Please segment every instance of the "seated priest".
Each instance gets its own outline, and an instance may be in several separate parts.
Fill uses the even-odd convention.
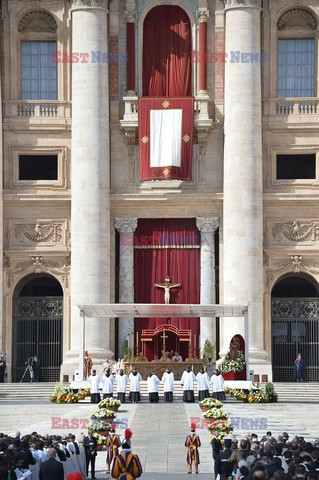
[[[149,361],[148,360],[143,354],[143,352],[140,352],[138,359],[138,361],[145,362]]]
[[[178,362],[182,362],[183,360],[182,358],[176,350],[175,353],[173,357],[172,356],[173,361]]]
[[[159,360],[157,355],[154,355],[154,359],[150,362],[152,363],[160,361]]]
[[[169,352],[165,352],[161,358],[160,361],[169,362],[171,361],[170,353]]]

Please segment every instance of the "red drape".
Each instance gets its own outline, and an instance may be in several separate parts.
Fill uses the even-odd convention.
[[[189,19],[185,11],[178,6],[163,5],[154,8],[148,13],[144,21],[143,40],[143,96],[191,96],[191,28]]]
[[[194,97],[182,98],[155,98],[141,97],[138,102],[139,142],[140,172],[140,180],[156,180],[171,179],[190,180],[192,168],[193,138],[194,104]],[[150,126],[150,110],[161,110],[165,108],[168,109],[182,109],[181,153],[181,162],[179,167],[173,166],[151,167],[150,150],[151,135]]]
[[[154,287],[154,283],[163,283],[166,275],[170,276],[171,282],[182,284],[181,288],[170,289],[170,303],[175,304],[196,304],[200,303],[200,248],[192,248],[200,245],[200,238],[195,219],[139,219],[138,226],[135,234],[134,267],[134,302],[139,303],[164,303],[164,289]],[[143,329],[153,329],[162,324],[169,324],[174,325],[178,328],[192,330],[192,345],[194,346],[196,335],[196,345],[198,346],[200,327],[199,318],[173,318],[169,319],[157,318],[146,318],[142,319],[135,319],[135,332],[139,332],[139,339]],[[166,248],[137,248],[142,247],[161,246]],[[171,248],[176,245],[180,248]],[[141,344],[138,349],[141,350]]]

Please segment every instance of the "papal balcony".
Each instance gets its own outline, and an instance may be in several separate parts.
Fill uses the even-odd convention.
[[[71,102],[60,101],[56,100],[8,100],[3,102],[4,104],[4,125],[10,125],[10,127],[14,129],[45,128],[50,128],[66,129],[71,127]]]
[[[138,131],[138,96],[128,96],[123,98],[124,104],[124,114],[123,118],[120,122],[121,129],[125,130],[125,133],[127,137],[128,143],[132,143]],[[199,95],[194,97],[194,126],[201,136],[205,131],[206,135],[213,126],[213,121],[209,114],[210,97],[206,95]]]
[[[265,99],[263,103],[263,119],[264,123],[267,123],[269,128],[280,129],[287,129],[299,127],[302,128],[318,128],[319,120],[319,98],[311,97],[307,98],[303,97],[301,98],[273,98]]]

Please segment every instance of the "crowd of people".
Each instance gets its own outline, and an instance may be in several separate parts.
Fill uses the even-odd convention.
[[[238,440],[232,432],[225,438],[223,444],[219,441],[217,431],[213,437],[211,443],[214,462],[215,480],[319,480],[319,439],[314,442],[307,442],[301,435],[290,438],[287,431],[276,437],[269,431],[259,439],[256,433],[248,434]],[[13,438],[0,432],[0,480],[12,480],[28,478],[28,473],[31,465],[39,464],[39,480],[85,480],[90,467],[91,478],[95,479],[95,462],[97,454],[97,440],[89,430],[87,437],[80,434],[77,438],[72,434],[63,437],[55,435],[51,436],[47,435],[42,436],[35,432],[22,437],[19,431]],[[132,452],[131,443],[132,432],[126,428],[122,441],[116,431],[116,426],[113,424],[105,443],[106,449],[106,469],[113,479],[119,479],[123,475],[127,474],[134,480],[142,475],[142,466],[138,456]],[[190,433],[186,438],[185,445],[187,449],[186,458],[188,473],[192,473],[193,465],[195,473],[199,473],[201,442],[195,424],[191,424]],[[69,457],[80,455],[81,450],[85,450],[86,464],[86,471],[71,473],[65,476],[63,464]]]
[[[91,403],[98,403],[100,400],[100,390],[102,390],[103,399],[114,396],[114,383],[117,387],[117,396],[121,403],[126,403],[126,393],[127,385],[129,385],[129,400],[134,403],[138,403],[141,399],[140,392],[142,378],[135,367],[129,375],[125,374],[123,369],[120,369],[118,373],[112,373],[111,369],[109,366],[104,372],[100,378],[94,368],[88,379],[90,385]],[[200,401],[210,396],[209,391],[211,387],[213,391],[213,397],[219,400],[225,400],[224,385],[224,379],[219,371],[215,370],[211,378],[203,367],[196,376],[190,365],[184,371],[180,382],[183,387],[183,401],[187,403],[195,403],[195,383],[198,391],[198,400]],[[164,389],[164,400],[169,403],[173,402],[174,390],[174,373],[168,367],[160,379],[153,369],[147,379],[147,384],[150,403],[159,403],[159,385],[163,383]]]
[[[305,441],[304,437],[300,436],[290,437],[286,431],[276,438],[275,438],[269,430],[262,438],[258,439],[258,435],[254,433],[245,436],[243,439],[239,440],[232,434],[225,438],[223,446],[220,443],[216,434],[212,441],[212,454],[215,461],[214,463],[215,475],[219,475],[221,480],[225,480],[230,477],[239,480],[318,480],[319,476],[319,439],[313,443]]]

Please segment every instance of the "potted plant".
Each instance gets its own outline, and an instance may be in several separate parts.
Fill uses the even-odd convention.
[[[99,402],[98,407],[100,409],[107,409],[116,413],[121,405],[121,401],[113,398],[107,398]]]

